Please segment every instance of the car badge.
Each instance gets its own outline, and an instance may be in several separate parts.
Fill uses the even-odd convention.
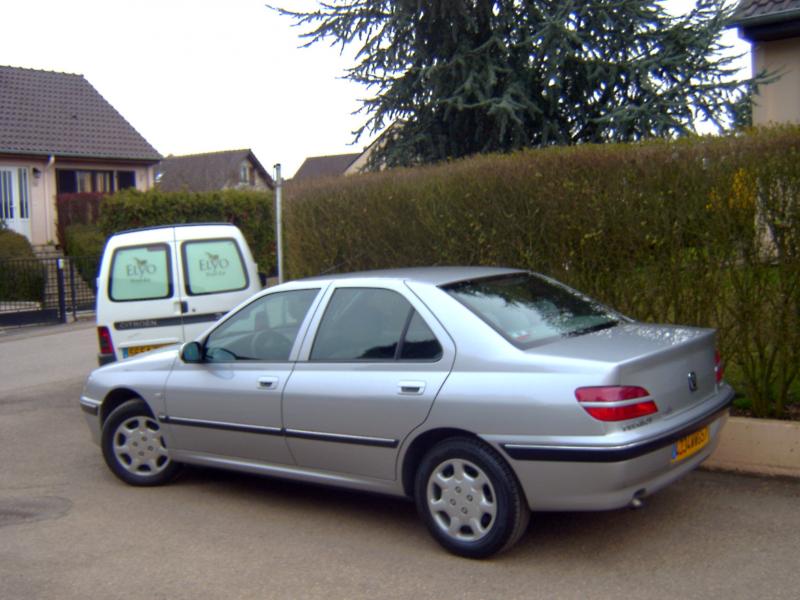
[[[688,374],[688,381],[689,391],[693,392],[697,391],[698,387],[697,377],[696,373],[693,371]]]

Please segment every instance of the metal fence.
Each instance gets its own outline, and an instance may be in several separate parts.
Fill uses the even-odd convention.
[[[70,257],[64,258],[30,259],[0,259],[0,326],[54,322],[67,322],[70,313],[75,319],[79,312],[94,310],[96,293],[95,282],[100,257]]]

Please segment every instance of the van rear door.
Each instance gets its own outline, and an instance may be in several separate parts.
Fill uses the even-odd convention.
[[[107,312],[114,318],[110,324],[118,360],[164,345],[180,342],[183,338],[183,321],[182,306],[179,289],[178,263],[173,234],[170,229],[168,234],[163,230],[141,231],[131,243],[122,238],[118,246],[113,247],[107,282],[107,295],[114,309]]]
[[[206,227],[184,228],[175,228],[176,248],[181,266],[178,275],[185,340],[193,340],[224,314],[261,289],[256,267],[249,248],[238,230],[234,227],[221,225],[210,225]]]

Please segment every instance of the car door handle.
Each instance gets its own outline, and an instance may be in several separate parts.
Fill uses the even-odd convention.
[[[405,395],[420,395],[424,393],[425,387],[425,382],[419,381],[402,381],[398,383],[398,393]]]
[[[264,390],[272,390],[276,389],[279,381],[279,378],[275,376],[267,376],[258,378],[258,388]]]

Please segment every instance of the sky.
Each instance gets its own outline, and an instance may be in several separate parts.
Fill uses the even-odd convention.
[[[2,0],[4,28],[0,40],[0,65],[82,74],[163,156],[251,148],[264,167],[272,174],[274,165],[281,162],[283,177],[291,177],[306,157],[357,152],[371,142],[374,136],[364,136],[353,146],[353,133],[365,120],[364,114],[354,115],[369,90],[342,78],[346,69],[354,63],[354,50],[319,44],[303,49],[299,33],[290,20],[265,7],[265,0]],[[746,53],[750,46],[728,31],[725,40],[737,54]],[[314,0],[272,0],[276,4],[297,9],[315,6]],[[692,0],[667,0],[666,7],[677,14],[693,4]],[[745,57],[741,64],[747,75],[750,60]]]

